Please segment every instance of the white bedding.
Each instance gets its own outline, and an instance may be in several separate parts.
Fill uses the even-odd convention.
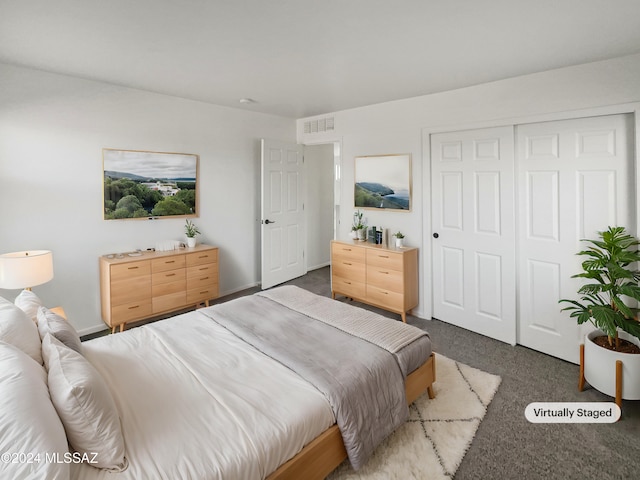
[[[254,349],[196,310],[167,321],[159,322],[131,330],[126,335],[116,334],[82,343],[84,355],[102,375],[111,389],[120,414],[129,468],[117,473],[96,469],[86,464],[71,464],[71,479],[204,479],[247,480],[264,478],[336,421],[330,406],[322,394],[296,374]]]

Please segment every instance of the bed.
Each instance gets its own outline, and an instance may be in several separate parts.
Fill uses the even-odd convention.
[[[36,345],[10,345],[17,335],[2,335],[3,318],[12,307],[0,302],[0,412],[3,430],[0,448],[25,453],[49,452],[48,461],[29,464],[17,462],[0,463],[15,478],[41,470],[50,478],[69,478],[78,480],[155,478],[250,479],[322,479],[348,457],[355,469],[364,464],[379,443],[407,418],[407,405],[426,391],[432,399],[435,368],[429,337],[423,330],[288,285],[198,310],[77,345],[68,326],[43,306],[22,309],[35,322],[41,343],[40,361]],[[83,388],[59,391],[59,380],[77,374],[82,363]],[[22,419],[15,411],[15,402],[20,402],[27,390],[32,397]],[[16,368],[29,372],[29,385],[14,385]],[[43,437],[41,429],[55,436],[55,442]],[[66,404],[75,401],[82,405],[71,408]],[[98,397],[98,406],[90,404]]]

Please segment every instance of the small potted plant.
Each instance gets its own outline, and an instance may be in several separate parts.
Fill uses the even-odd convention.
[[[395,245],[397,248],[401,248],[405,245],[403,244],[405,236],[405,235],[399,231],[395,233],[391,236],[395,237]]]
[[[358,209],[354,214],[354,216],[352,228],[352,232],[355,232],[355,238],[362,241],[365,240],[365,225],[363,222],[363,213]]]
[[[196,235],[201,233],[195,224],[187,218],[185,225],[185,232],[187,239],[187,247],[191,248],[195,247],[196,243]]]
[[[640,242],[626,233],[624,227],[609,227],[607,231],[599,232],[599,240],[585,240],[591,246],[577,254],[587,257],[582,263],[583,272],[571,277],[589,280],[577,292],[581,300],[563,299],[559,302],[570,304],[562,310],[569,311],[571,317],[576,319],[579,325],[589,321],[598,329],[587,334],[584,345],[581,349],[581,375],[579,386],[581,390],[585,379],[592,387],[610,396],[632,400],[640,400],[640,323],[638,319],[638,309],[628,306],[625,302],[625,297],[640,302],[640,272],[634,268],[640,260],[640,253],[637,248]]]

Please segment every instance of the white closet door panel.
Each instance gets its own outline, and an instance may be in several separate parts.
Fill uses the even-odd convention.
[[[514,189],[513,127],[496,128],[431,135],[432,165],[433,233],[438,235],[433,241],[433,284],[434,318],[513,344],[516,339]]]
[[[580,282],[569,277],[581,271],[581,259],[574,254],[584,248],[583,238],[595,238],[598,232],[610,226],[621,225],[635,232],[633,194],[631,119],[625,114],[518,126],[516,132],[519,204],[518,262],[519,273],[518,343],[577,364],[583,332],[557,302],[562,298],[575,298]]]

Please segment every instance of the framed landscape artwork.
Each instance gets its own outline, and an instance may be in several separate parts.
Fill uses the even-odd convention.
[[[149,219],[167,217],[194,217],[198,215],[198,155],[189,154],[109,149],[103,149],[104,207],[104,219]]]
[[[392,154],[387,155],[355,157],[355,177],[354,196],[356,208],[367,208],[406,211],[411,211],[411,154]]]

